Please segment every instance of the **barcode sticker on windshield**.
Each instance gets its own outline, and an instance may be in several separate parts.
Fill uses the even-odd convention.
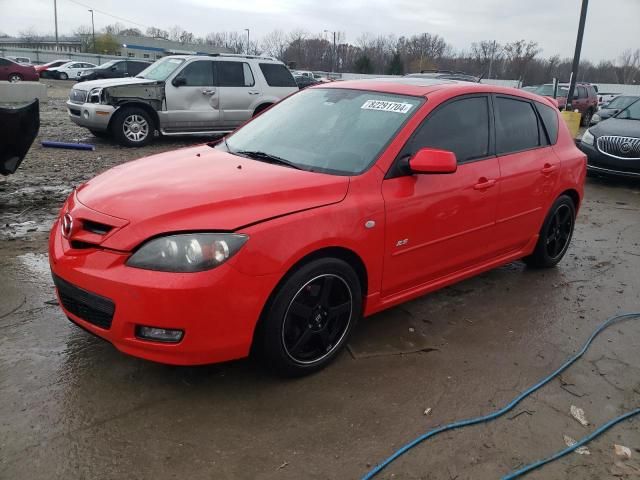
[[[378,100],[367,100],[361,107],[361,109],[377,110],[382,111],[395,112],[405,114],[414,106],[410,104],[402,102],[397,102]]]

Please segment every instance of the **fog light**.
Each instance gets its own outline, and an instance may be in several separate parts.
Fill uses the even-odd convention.
[[[183,330],[170,329],[166,329],[139,325],[136,328],[136,337],[147,340],[168,343],[177,343],[182,339],[184,332]]]
[[[85,119],[89,119],[89,112],[86,110],[83,111],[83,116]]]

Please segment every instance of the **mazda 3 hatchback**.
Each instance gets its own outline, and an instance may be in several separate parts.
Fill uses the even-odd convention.
[[[155,155],[115,167],[75,189],[64,204],[50,234],[50,264],[61,307],[72,322],[105,339],[125,353],[163,363],[185,365],[213,363],[259,354],[278,372],[294,375],[309,373],[327,365],[345,345],[358,319],[520,258],[533,267],[553,267],[563,258],[570,244],[576,215],[583,195],[586,163],[552,102],[520,90],[439,79],[386,79],[332,83],[306,89],[266,110],[222,141]]]

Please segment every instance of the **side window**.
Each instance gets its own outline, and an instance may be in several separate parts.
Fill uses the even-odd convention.
[[[126,63],[124,62],[119,62],[114,65],[116,67],[116,71],[119,72],[126,72]]]
[[[201,61],[197,61],[190,63],[180,72],[179,76],[185,79],[185,86],[213,86],[213,71],[212,62],[207,60],[203,60]]]
[[[549,137],[550,144],[554,145],[557,141],[558,133],[558,110],[538,102],[536,102],[536,106],[548,135]]]
[[[411,143],[412,153],[424,147],[431,147],[454,152],[459,163],[486,157],[489,153],[489,110],[487,97],[482,96],[459,99],[444,105],[429,115],[425,121],[418,129]]]
[[[77,69],[78,68],[82,68],[82,64],[80,63],[75,63],[71,64],[69,68]]]
[[[243,62],[222,61],[214,62],[217,74],[217,86],[240,87],[254,86],[254,79],[249,65]]]
[[[579,86],[577,87],[578,91],[578,98],[582,98],[581,99],[588,97],[587,96],[586,88],[583,86]]]
[[[128,68],[129,74],[133,76],[138,74],[148,66],[149,65],[142,62],[136,62],[138,61],[134,62],[128,62],[129,64]]]
[[[496,97],[495,102],[496,124],[496,149],[498,154],[506,154],[534,148],[540,146],[539,135],[539,126],[537,118],[532,105],[527,101],[501,97]]]
[[[0,67],[5,67],[10,65],[12,63],[8,61],[8,60],[0,58]]]
[[[282,64],[278,64],[260,63],[259,66],[263,74],[268,85],[274,87],[297,87],[297,84],[290,71]]]

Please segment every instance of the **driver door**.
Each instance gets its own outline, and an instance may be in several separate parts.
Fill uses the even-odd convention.
[[[167,129],[186,132],[195,132],[211,130],[219,123],[221,118],[220,107],[220,95],[214,81],[214,62],[208,59],[193,61],[184,66],[181,71],[177,73],[171,81],[167,81],[165,87],[167,112],[165,125]]]

